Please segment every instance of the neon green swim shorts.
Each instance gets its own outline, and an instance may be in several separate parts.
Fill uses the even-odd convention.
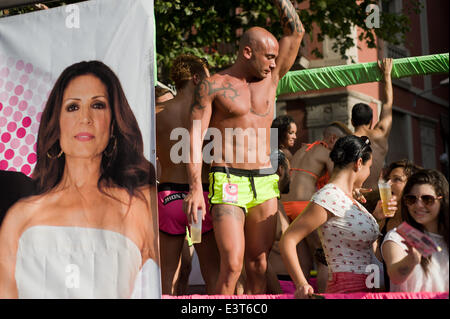
[[[227,204],[241,207],[247,213],[249,209],[262,203],[270,199],[280,196],[278,185],[279,176],[270,168],[267,169],[253,170],[238,169],[226,167],[220,167],[214,166],[209,174],[209,200],[211,205],[218,204]]]

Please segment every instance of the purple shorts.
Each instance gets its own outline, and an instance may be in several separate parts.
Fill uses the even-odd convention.
[[[189,191],[189,184],[163,183],[158,185],[158,206],[159,226],[159,230],[170,235],[182,235],[186,234],[186,228],[189,224],[187,217],[183,210],[183,200]],[[206,211],[205,219],[202,224],[202,233],[210,231],[213,227],[211,215],[209,209],[208,192],[208,185],[203,185],[204,195],[207,212]]]

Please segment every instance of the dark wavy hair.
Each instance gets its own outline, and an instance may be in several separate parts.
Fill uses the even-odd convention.
[[[388,167],[384,170],[383,177],[386,182],[389,178],[389,176],[392,171],[397,168],[403,168],[405,176],[408,178],[412,175],[417,172],[423,168],[419,166],[407,159],[404,159],[390,163]]]
[[[111,128],[112,136],[102,156],[100,171],[100,177],[97,184],[100,191],[104,192],[102,187],[119,187],[127,190],[129,196],[138,196],[144,200],[143,194],[137,188],[155,184],[155,173],[153,165],[143,155],[143,139],[136,119],[130,107],[118,78],[110,68],[100,61],[83,61],[67,67],[61,74],[52,89],[42,114],[37,141],[37,162],[33,174],[37,189],[37,194],[43,194],[53,189],[61,180],[64,172],[65,162],[65,156],[56,157],[61,150],[59,141],[60,133],[60,117],[64,92],[71,80],[79,76],[90,74],[100,79],[107,89],[109,102],[111,110]]]
[[[275,118],[272,123],[271,128],[277,128],[278,130],[278,147],[280,146],[284,139],[285,139],[290,127],[290,123],[295,123],[294,119],[289,115],[282,115]]]
[[[334,164],[335,168],[342,168],[348,165],[348,164],[356,162],[361,157],[364,165],[371,157],[372,151],[368,137],[364,136],[359,137],[354,135],[348,135],[350,136],[345,136],[338,139],[329,155]]]
[[[405,203],[405,195],[409,195],[414,185],[419,185],[428,184],[432,186],[437,196],[443,196],[440,200],[440,209],[438,217],[438,233],[443,236],[448,249],[450,245],[449,238],[449,185],[444,175],[439,171],[431,169],[423,169],[410,176],[403,190],[400,207],[402,220],[406,222],[413,227],[423,232],[425,230],[423,225],[416,222],[410,214],[407,206]],[[428,271],[428,267],[430,263],[431,259],[422,256],[421,261],[421,265],[426,274]]]

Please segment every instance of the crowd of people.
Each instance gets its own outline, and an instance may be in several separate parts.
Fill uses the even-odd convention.
[[[291,18],[285,28],[285,35],[276,46],[270,33],[260,28],[251,28],[242,37],[236,63],[228,69],[206,78],[195,85],[201,74],[186,62],[185,69],[191,70],[190,80],[194,85],[191,94],[185,98],[185,107],[191,114],[189,123],[191,160],[186,166],[189,191],[183,200],[183,210],[186,214],[183,225],[196,221],[196,211],[201,209],[205,223],[212,218],[212,228],[206,227],[204,231],[213,230],[218,252],[219,270],[214,288],[207,284],[208,293],[223,294],[244,293],[248,294],[281,293],[278,279],[288,279],[296,288],[296,297],[305,298],[315,293],[341,293],[375,291],[367,283],[369,265],[377,265],[381,278],[376,291],[422,291],[416,288],[400,290],[395,271],[406,272],[401,261],[411,267],[417,264],[417,249],[408,245],[398,249],[405,253],[392,258],[388,252],[395,239],[405,245],[393,232],[404,221],[440,240],[435,240],[443,249],[433,257],[436,277],[423,276],[423,291],[448,291],[448,241],[443,233],[448,224],[446,178],[435,170],[425,170],[404,159],[384,167],[392,121],[393,90],[391,81],[392,59],[384,59],[378,63],[384,84],[385,99],[378,120],[374,121],[372,107],[363,103],[354,104],[351,121],[354,131],[339,121],[332,122],[323,130],[323,139],[302,145],[295,153],[291,153],[300,126],[288,115],[279,116],[270,122],[273,117],[274,85],[292,63],[292,46],[297,45],[302,38],[301,23],[296,15],[288,15],[294,11],[280,9],[280,15]],[[200,158],[205,133],[194,135],[193,120],[201,121],[201,133],[208,128],[218,129],[222,134],[222,156],[229,145],[235,154],[243,149],[245,154],[251,151],[249,144],[239,142],[230,146],[225,138],[227,128],[271,128],[277,130],[278,148],[271,156],[279,160],[278,164],[271,163],[271,171],[267,161],[253,162],[246,157],[244,162],[228,161],[225,156],[203,165],[195,157]],[[437,176],[430,185],[435,191],[416,197],[415,204],[402,190],[408,179],[418,173]],[[431,208],[439,210],[439,228],[422,227],[403,216],[400,211],[409,205],[422,207],[424,216]],[[380,179],[389,181],[393,197],[385,204],[393,217],[387,217],[383,211],[377,184]],[[204,191],[208,182],[204,170],[206,166],[209,170],[209,196]],[[161,104],[170,115],[170,106],[166,102]],[[180,242],[185,236],[185,232],[180,231]],[[408,274],[403,279],[413,280]]]
[[[11,206],[0,228],[0,297],[62,298],[129,297],[157,297],[156,275],[160,266],[162,294],[177,295],[186,294],[193,246],[198,256],[207,294],[253,294],[282,293],[279,280],[291,281],[297,298],[308,298],[317,293],[347,293],[371,291],[448,291],[449,243],[448,181],[438,170],[424,169],[406,160],[385,164],[392,121],[393,96],[391,78],[392,58],[378,62],[384,83],[385,101],[375,125],[372,108],[360,102],[351,109],[353,130],[336,120],[323,128],[323,139],[303,145],[291,154],[300,126],[288,114],[274,118],[277,83],[293,65],[305,32],[296,10],[289,0],[274,0],[284,30],[280,41],[264,28],[252,27],[242,35],[236,61],[227,69],[211,75],[205,59],[188,54],[175,58],[170,74],[177,93],[158,89],[156,93],[156,169],[144,158],[141,133],[117,77],[106,65],[96,61],[76,63],[63,71],[50,94],[42,116],[38,136],[36,169],[33,173],[33,190],[14,197],[32,195]],[[426,258],[396,230],[402,221],[428,235],[441,249]],[[66,264],[79,266],[84,276],[84,289],[72,290],[57,283],[66,282]],[[173,130],[188,132],[187,153],[183,161],[175,161],[174,148],[178,143]],[[386,203],[380,201],[377,184],[380,178],[391,184],[392,198]],[[202,241],[192,244],[190,225],[202,218]],[[382,280],[381,284],[368,285],[370,264],[379,268]],[[206,160],[206,136],[214,136],[211,160]],[[278,131],[276,148],[271,142],[271,128]],[[392,214],[386,218],[383,203]],[[112,271],[95,272],[106,267]],[[48,269],[63,269],[50,273]]]

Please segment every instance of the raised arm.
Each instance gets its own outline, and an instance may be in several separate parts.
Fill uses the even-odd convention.
[[[290,0],[274,0],[274,2],[277,7],[279,12],[284,35],[279,42],[279,54],[276,60],[276,66],[274,71],[274,75],[278,75],[277,81],[283,77],[287,73],[294,63],[297,56],[301,41],[305,32],[303,26],[297,13]]]
[[[393,62],[393,58],[384,58],[382,63],[378,62],[379,67],[383,73],[384,80],[385,102],[383,103],[379,121],[377,123],[374,128],[375,130],[380,132],[384,136],[388,136],[390,132],[392,125],[392,117],[393,95],[393,90],[392,86],[391,73]]]
[[[206,211],[206,206],[204,201],[202,185],[202,149],[204,134],[209,126],[212,110],[212,102],[213,96],[211,92],[212,86],[212,82],[211,78],[205,78],[195,89],[194,101],[191,107],[191,112],[189,132],[190,136],[190,160],[187,166],[187,171],[190,189],[189,193],[185,198],[183,204],[183,208],[188,217],[189,221],[197,221],[196,209],[202,209],[204,219]]]

